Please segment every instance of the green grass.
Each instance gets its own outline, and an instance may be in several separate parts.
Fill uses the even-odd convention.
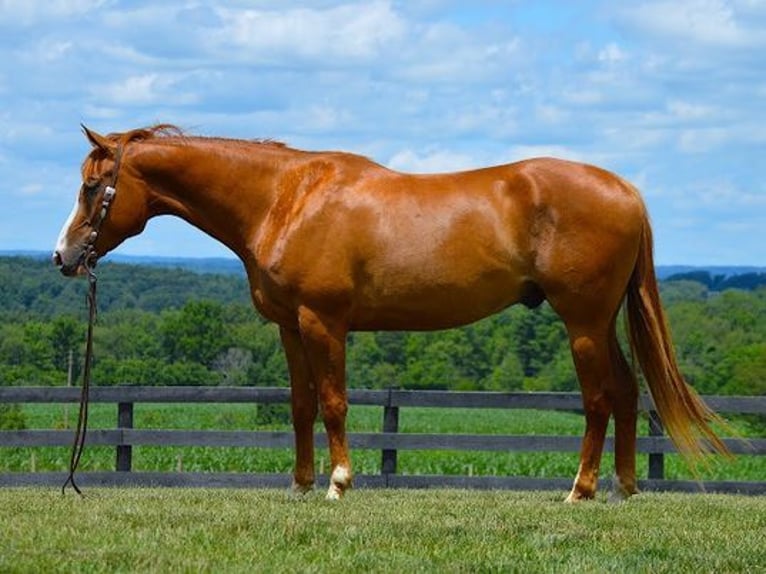
[[[566,412],[490,409],[402,408],[400,414],[400,432],[491,434],[565,435],[581,436],[585,422],[581,415]],[[578,462],[578,453],[527,453],[402,450],[398,458],[399,472],[403,474],[457,474],[550,477],[574,477]],[[176,471],[289,472],[294,464],[291,449],[214,448],[190,447],[134,447],[133,452],[133,469],[139,471]],[[134,424],[135,428],[250,430],[257,429],[290,430],[287,424],[259,425],[255,406],[242,404],[137,404]],[[8,449],[3,447],[0,451],[0,472],[64,470],[68,468],[69,448]],[[700,468],[700,478],[708,480],[763,480],[766,475],[766,457],[740,456],[733,460],[713,458],[708,468]],[[23,407],[27,428],[72,428],[77,413],[76,406],[30,404]],[[349,412],[348,427],[351,432],[379,432],[382,425],[382,410],[378,407],[352,406]],[[114,449],[105,447],[87,447],[81,462],[81,471],[114,469]],[[355,471],[360,474],[376,474],[380,472],[380,451],[356,450],[351,453]],[[116,421],[116,406],[93,404],[88,428],[114,428]],[[678,456],[666,456],[666,479],[697,479]],[[317,470],[327,472],[328,456],[321,448],[317,453]],[[613,457],[606,453],[602,466],[602,476],[612,475]],[[647,476],[647,456],[638,456],[638,474],[640,478]],[[754,434],[745,423],[736,423],[736,427],[745,436]],[[639,434],[646,435],[646,421],[641,421]]]
[[[89,489],[83,499],[71,493],[63,497],[57,489],[0,489],[0,572],[442,572],[597,572],[708,573],[763,572],[766,568],[766,498],[714,495],[643,494],[619,505],[604,504],[603,499],[572,506],[561,503],[564,493],[481,492],[458,490],[403,491],[351,491],[341,503],[326,503],[318,492],[302,500],[292,500],[281,490]]]

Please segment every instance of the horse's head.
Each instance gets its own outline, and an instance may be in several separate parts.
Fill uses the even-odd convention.
[[[126,147],[132,139],[125,134],[100,135],[83,126],[84,133],[93,147],[82,165],[82,183],[72,211],[61,231],[53,255],[53,261],[65,276],[83,275],[87,268],[95,265],[97,259],[113,249],[128,237],[142,232],[147,218],[147,199],[142,186],[137,184],[135,179],[128,177],[125,158]]]

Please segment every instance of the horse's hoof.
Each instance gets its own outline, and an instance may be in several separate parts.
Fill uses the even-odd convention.
[[[326,496],[326,500],[331,501],[336,501],[341,499],[345,491],[350,487],[351,481],[351,473],[347,467],[340,465],[334,469],[330,479],[330,485]]]
[[[343,495],[343,491],[335,486],[336,485],[331,485],[325,497],[327,501],[337,501],[341,499]]]
[[[574,504],[588,501],[593,499],[594,495],[585,494],[581,492],[574,488],[567,497],[564,502],[567,504]]]
[[[301,500],[306,498],[313,490],[313,484],[302,485],[298,483],[294,480],[290,488],[289,492],[290,498]]]
[[[607,499],[609,503],[618,504],[627,501],[632,496],[639,492],[635,485],[630,486],[626,486],[621,483],[619,477],[615,476],[612,482],[612,488]]]

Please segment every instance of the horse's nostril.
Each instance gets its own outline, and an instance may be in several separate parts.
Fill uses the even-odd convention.
[[[62,258],[59,252],[55,250],[52,256],[52,262],[55,266],[59,267],[63,264]]]

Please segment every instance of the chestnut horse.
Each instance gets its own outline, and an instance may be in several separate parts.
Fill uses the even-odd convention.
[[[547,158],[449,174],[413,175],[395,172],[361,156],[339,152],[305,152],[272,141],[246,141],[188,136],[172,126],[162,125],[104,136],[83,128],[93,148],[82,165],[82,185],[73,210],[60,235],[53,258],[64,275],[77,275],[128,237],[140,234],[149,218],[170,213],[185,220],[228,246],[244,263],[256,309],[279,326],[290,375],[296,454],[293,491],[304,494],[315,481],[313,427],[319,408],[327,432],[332,469],[327,499],[339,499],[351,485],[352,475],[346,432],[347,395],[345,382],[346,336],[350,330],[437,330],[468,324],[519,302],[532,308],[547,300],[565,324],[582,393],[586,425],[578,470],[568,501],[594,498],[608,420],[615,418],[615,493],[623,499],[637,492],[635,464],[638,386],[634,371],[622,353],[616,334],[616,319],[622,303],[626,301],[630,347],[641,368],[660,417],[678,450],[694,458],[708,451],[728,452],[708,423],[716,416],[684,381],[678,369],[660,301],[653,262],[651,229],[645,206],[637,190],[618,176],[593,166]]]

